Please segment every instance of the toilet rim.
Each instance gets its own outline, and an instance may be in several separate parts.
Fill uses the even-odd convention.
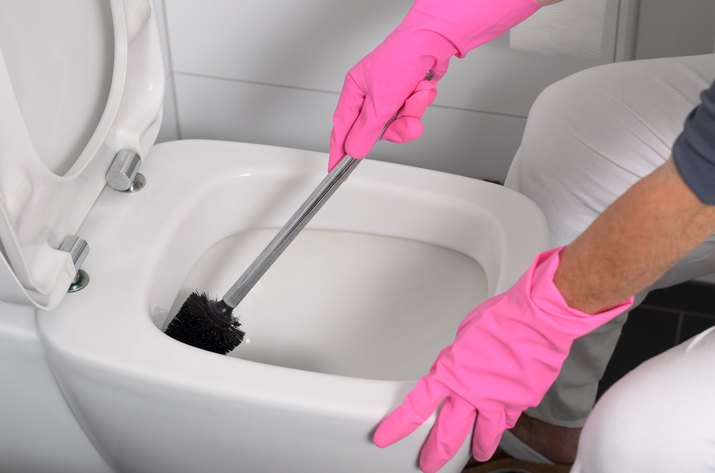
[[[144,166],[149,185],[134,197],[106,190],[81,231],[94,247],[86,266],[93,280],[85,291],[68,297],[60,308],[41,317],[40,324],[43,339],[51,351],[59,355],[60,363],[79,364],[92,371],[110,373],[115,381],[140,379],[145,383],[167,384],[204,395],[252,398],[265,402],[269,392],[284,403],[286,386],[290,388],[290,402],[311,409],[335,409],[341,412],[359,412],[374,417],[383,415],[387,406],[394,405],[416,381],[397,381],[356,378],[271,365],[205,352],[182,344],[164,335],[151,318],[155,270],[167,256],[160,251],[167,243],[170,230],[154,231],[166,223],[157,218],[170,208],[196,202],[201,194],[218,190],[206,190],[210,183],[239,179],[252,173],[287,175],[301,174],[319,180],[325,172],[326,154],[253,144],[204,141],[185,141],[157,145]],[[524,224],[523,220],[532,219],[532,226],[538,234],[540,212],[533,212],[536,206],[520,194],[495,185],[453,175],[393,164],[371,161],[362,164],[349,180],[371,186],[387,186],[396,192],[417,191],[458,202],[470,197],[475,188],[504,202],[511,199],[529,211],[500,216],[494,220],[504,227]],[[501,253],[515,253],[505,261],[523,260],[525,268],[540,245],[536,234],[531,248],[516,248],[509,240],[514,228],[504,228],[506,235]],[[137,278],[132,276],[127,267],[112,261],[98,261],[113,252],[121,254],[123,248],[143,248],[135,258]],[[181,178],[199,179],[211,175],[214,180],[183,191],[179,187]],[[106,219],[116,211],[114,225],[106,225]],[[142,200],[156,204],[138,210]],[[190,210],[183,207],[176,218],[185,217]],[[177,290],[185,275],[176,278]],[[159,172],[165,180],[151,178]],[[124,273],[111,274],[118,266]],[[327,396],[315,391],[320,385]],[[84,327],[82,331],[72,330],[78,324]],[[195,158],[202,154],[210,163]],[[106,312],[99,317],[92,310]],[[103,239],[117,240],[107,245]],[[195,250],[199,256],[206,247]],[[511,268],[515,274],[524,268]],[[124,199],[137,199],[133,204]]]

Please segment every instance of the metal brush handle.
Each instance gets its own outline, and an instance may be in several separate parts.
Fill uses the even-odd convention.
[[[231,308],[235,308],[242,300],[274,262],[307,224],[329,198],[345,180],[361,160],[346,155],[328,174],[283,227],[223,297],[223,301]]]
[[[227,292],[223,298],[223,302],[231,308],[235,308],[243,299],[286,248],[307,224],[328,199],[345,180],[361,160],[346,155],[329,173],[284,226]],[[397,117],[399,109],[385,125],[377,141],[379,141],[386,130]],[[434,78],[435,72],[430,70],[424,79],[429,81]]]

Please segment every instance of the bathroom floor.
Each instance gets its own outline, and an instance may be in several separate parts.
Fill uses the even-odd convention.
[[[625,325],[620,339],[599,387],[599,396],[620,378],[646,360],[687,340],[715,324],[715,285],[698,282],[689,282],[651,292],[639,307],[632,311]]]

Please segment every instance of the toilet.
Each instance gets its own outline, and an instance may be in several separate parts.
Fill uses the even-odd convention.
[[[114,0],[108,2],[43,2],[66,36],[46,24],[26,25],[22,21],[36,19],[32,2],[0,6],[0,134],[0,375],[4,382],[0,394],[0,471],[97,473],[292,472],[418,472],[417,457],[432,420],[392,447],[380,450],[370,442],[375,427],[429,368],[438,351],[450,342],[461,319],[482,300],[508,289],[547,243],[546,221],[537,206],[520,194],[493,183],[406,166],[365,159],[236,309],[248,339],[226,357],[194,348],[166,336],[162,331],[190,292],[199,289],[219,299],[326,174],[326,153],[247,143],[194,140],[154,143],[161,123],[164,75],[159,37],[150,1]],[[470,455],[469,440],[441,472],[460,472]]]

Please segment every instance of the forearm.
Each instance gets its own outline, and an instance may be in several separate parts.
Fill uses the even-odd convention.
[[[637,183],[611,205],[570,245],[562,252],[560,265],[553,280],[566,301],[572,307],[591,314],[614,306],[628,297],[646,288],[681,258],[696,247],[715,231],[715,206],[703,204],[684,182],[671,159]]]

